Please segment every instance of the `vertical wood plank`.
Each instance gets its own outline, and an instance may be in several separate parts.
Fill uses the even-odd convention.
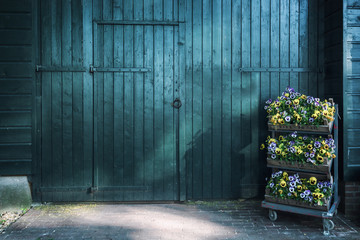
[[[294,67],[295,68],[299,66],[299,35],[298,37],[299,30],[299,1],[297,0],[291,0],[290,3],[290,26],[289,24],[290,32],[289,36],[290,38],[289,48],[290,54],[290,60],[289,58],[290,63],[290,67]],[[299,78],[298,80],[299,74],[297,73],[290,73],[290,85],[291,87],[296,89],[297,91],[299,88]]]
[[[271,42],[270,49],[271,47],[270,56],[270,66],[273,67],[279,67],[280,62],[279,59],[280,59],[279,52],[280,46],[279,31],[280,31],[279,27],[279,23],[280,19],[279,12],[280,7],[279,0],[271,0],[271,14],[270,12],[271,18],[271,33],[270,44]],[[274,99],[278,96],[283,89],[280,89],[279,80],[279,73],[274,72],[272,73],[271,74],[271,98]]]
[[[251,126],[250,124],[251,130],[251,174],[247,184],[250,184],[255,180],[257,183],[264,178],[260,174],[261,164],[263,161],[259,157],[259,132],[260,124],[259,126],[260,96],[261,90],[260,84],[261,80],[260,77],[260,73],[251,73]],[[261,25],[260,19],[261,8],[260,4],[261,4],[260,0],[255,0],[251,2],[251,66],[255,67],[259,67],[261,64],[261,46],[260,48],[261,40],[261,34],[259,26]],[[259,187],[250,186],[248,185],[246,188],[248,192],[246,197],[254,197],[258,195]]]
[[[175,112],[171,105],[172,101],[175,99],[174,94],[174,56],[175,52],[174,39],[174,26],[165,26],[164,29],[164,99],[164,131],[165,135],[164,144],[164,161],[165,159],[163,178],[165,182],[164,199],[169,200],[175,199],[174,198],[176,176],[176,148],[175,141],[174,137],[176,133],[175,128],[175,120],[174,116]],[[171,21],[173,18],[173,1],[164,1],[164,21]]]
[[[212,51],[211,46],[212,42],[211,41],[212,37],[211,30],[211,11],[212,7],[211,6],[212,2],[209,0],[203,0],[202,21],[203,22],[202,29],[203,38],[202,36],[203,67],[202,69],[203,87],[203,111],[202,116],[203,120],[202,129],[202,141],[203,163],[202,161],[203,177],[202,182],[204,186],[203,189],[203,198],[208,199],[212,198],[212,154],[211,156],[212,130],[211,126],[212,122],[211,120],[212,96],[212,78],[211,67],[212,63],[211,55]]]
[[[86,158],[84,163],[84,131],[83,127],[84,123],[83,111],[84,91],[83,93],[84,86],[83,82],[84,77],[84,73],[73,73],[72,89],[73,89],[73,137],[73,170],[74,175],[73,177],[75,186],[91,186],[91,184],[86,184],[84,181],[84,173],[91,171],[91,158]],[[83,21],[82,23],[83,11],[81,1],[72,1],[72,19],[73,19],[71,28],[72,30],[72,66],[83,66],[83,55],[82,51],[83,47]],[[78,193],[76,199],[78,201],[84,201],[88,199],[84,193]],[[88,183],[91,178],[87,177]]]
[[[223,0],[222,17],[222,56],[223,60],[222,65],[222,146],[223,144],[222,153],[222,166],[223,186],[222,184],[223,192],[223,197],[227,198],[231,197],[231,79],[232,81],[231,74],[231,0]]]
[[[203,160],[202,149],[203,144],[202,133],[202,125],[203,121],[202,117],[203,107],[203,97],[202,86],[203,82],[202,69],[202,62],[203,64],[202,54],[202,1],[193,1],[193,59],[193,92],[194,96],[193,101],[193,169],[193,197],[196,199],[201,199],[203,192],[203,184],[202,180],[203,171],[202,164]]]
[[[308,27],[308,0],[300,0],[299,5],[300,10],[299,11],[299,63],[300,67],[308,68],[308,65],[309,48],[308,41],[309,34]],[[304,94],[309,94],[309,92],[308,73],[300,73],[300,81],[299,92],[303,93]]]
[[[124,185],[124,148],[125,150],[124,141],[124,73],[114,73],[114,171],[114,176],[113,181],[119,186]],[[118,25],[120,26],[114,26],[114,67],[120,67],[124,66],[124,26]],[[113,19],[115,20],[123,20],[123,0],[114,0]],[[120,201],[124,199],[124,192],[119,192],[115,193],[114,200]]]
[[[289,22],[290,18],[289,13],[289,1],[280,1],[280,29],[279,33],[280,37],[280,67],[289,67],[289,61],[290,63],[289,54],[290,48],[289,44],[290,32],[289,27]],[[283,92],[289,84],[289,73],[280,73],[280,92]]]
[[[134,99],[135,101],[134,106],[135,110],[134,121],[134,160],[135,164],[134,166],[135,170],[134,177],[134,186],[144,186],[144,73],[134,73]],[[144,33],[143,26],[134,26],[134,67],[144,67]],[[134,0],[134,19],[139,20],[144,20],[143,12],[144,8],[142,0]],[[144,196],[143,192],[134,193],[134,200],[142,200]]]
[[[95,73],[94,76],[94,167],[93,186],[98,186],[102,184],[102,180],[103,146],[103,100],[103,82],[104,80],[103,73]],[[99,26],[96,24],[94,24],[94,66],[103,66],[103,26]],[[94,19],[102,19],[102,1],[98,0],[93,0],[93,15]],[[103,199],[102,192],[96,192],[94,195],[94,200],[98,201]]]
[[[103,140],[103,147],[102,166],[103,166],[102,170],[103,172],[102,177],[103,179],[102,186],[116,186],[114,180],[114,74],[110,72],[104,73],[103,94]],[[114,26],[110,25],[104,25],[104,33],[103,61],[104,67],[113,67],[114,63]],[[103,20],[113,20],[113,0],[103,0]],[[103,193],[104,200],[114,200],[114,192],[107,191]]]
[[[221,0],[213,0],[212,15],[213,16],[212,23],[212,80],[213,78],[212,94],[213,98],[212,103],[212,150],[212,171],[213,177],[212,181],[213,193],[213,197],[217,199],[223,198],[222,191],[222,170],[221,172],[222,164],[222,143],[221,132],[222,126],[221,122],[222,110],[221,102],[222,94],[221,80],[222,50],[221,48],[222,44],[221,28],[222,20],[222,7]]]
[[[63,161],[62,148],[63,144],[62,139],[62,95],[61,97],[62,89],[62,73],[52,73],[52,97],[51,101],[52,109],[52,122],[51,120],[52,125],[51,128],[53,141],[52,142],[52,180],[53,186],[62,186],[63,176]],[[51,32],[51,51],[52,49],[51,61],[52,65],[56,65],[57,66],[61,65],[61,46],[62,48],[61,39],[61,0],[51,2],[52,27]],[[53,201],[61,201],[62,193],[55,192]]]
[[[125,143],[124,156],[125,161],[124,164],[124,186],[132,186],[134,183],[134,116],[134,101],[135,103],[134,94],[134,77],[132,73],[124,73],[124,130],[125,138],[124,145]],[[134,31],[133,26],[124,26],[124,67],[132,67],[134,62]],[[133,20],[133,1],[124,1],[124,20]],[[124,201],[133,199],[133,192],[126,192],[124,197]]]
[[[192,62],[192,58],[186,56],[185,68],[186,68],[185,83],[185,92],[186,96],[185,101],[185,132],[186,152],[185,156],[186,160],[187,184],[187,198],[192,199],[193,197],[193,167],[192,163],[193,159],[192,136],[193,129],[192,112],[193,107],[192,76],[193,66]],[[185,38],[186,44],[186,55],[191,57],[193,53],[192,40],[193,36],[192,25],[193,17],[192,0],[186,0],[186,34]]]
[[[65,170],[63,174],[63,184],[66,186],[73,186],[73,168],[72,164],[73,160],[73,154],[72,150],[73,140],[72,125],[73,121],[72,110],[72,98],[73,94],[72,89],[72,73],[63,73],[62,80],[62,88],[63,110],[62,119],[63,131],[62,135],[63,147],[62,151],[63,153],[63,166]],[[62,44],[61,53],[61,64],[64,66],[70,66],[72,63],[72,35],[72,31],[70,31],[72,18],[71,13],[72,12],[71,1],[67,0],[68,1],[62,1],[62,8],[61,6],[62,15],[61,22],[62,20],[61,39]],[[68,194],[64,194],[64,200],[71,201],[74,195],[70,193]]]
[[[83,123],[82,127],[83,139],[83,152],[82,154],[83,158],[82,165],[84,166],[84,170],[83,179],[78,181],[78,183],[82,182],[85,186],[92,186],[93,174],[93,163],[94,159],[93,150],[94,130],[93,128],[94,124],[93,120],[94,102],[94,98],[93,91],[94,93],[93,82],[93,75],[89,72],[85,72],[83,79]],[[93,17],[92,12],[92,1],[83,1],[83,45],[82,51],[83,53],[83,63],[85,67],[89,67],[93,62],[93,26],[92,21]],[[92,195],[89,194],[83,197],[85,201],[93,201]]]
[[[164,48],[163,50],[164,42],[164,34],[162,26],[155,26],[154,29],[154,94],[154,133],[155,153],[154,176],[154,200],[158,200],[162,198],[164,187],[163,173],[164,171],[164,103],[164,98],[163,100],[164,92]],[[158,1],[154,1],[154,20],[163,20],[163,8],[162,1],[156,0]]]
[[[51,105],[52,91],[51,73],[45,73],[45,72],[41,74],[42,76],[42,105],[42,159],[47,159],[47,161],[43,161],[41,168],[42,173],[41,186],[47,187],[52,185],[52,177],[51,173],[52,157],[52,151],[51,122],[52,110]],[[51,11],[50,2],[42,0],[41,3],[41,32],[51,32]],[[51,35],[47,34],[43,34],[41,37],[41,47],[42,45],[41,57],[42,63],[51,63]],[[49,199],[49,202],[53,200],[53,193],[42,193],[42,199]]]
[[[231,109],[232,109],[231,116],[231,125],[232,129],[231,136],[231,170],[232,194],[239,194],[241,188],[240,184],[242,173],[242,161],[240,161],[241,157],[241,113],[241,73],[237,70],[241,65],[241,6],[241,1],[233,1],[232,4],[232,42],[232,71],[231,100],[232,104]]]
[[[153,72],[144,73],[144,142],[144,186],[150,186],[153,190],[155,181],[154,176],[155,150],[154,139],[154,116],[155,118],[154,109],[154,77]],[[154,51],[154,26],[144,26],[144,66],[154,68],[154,59],[153,55]],[[153,20],[154,11],[154,4],[153,0],[149,1],[144,1],[144,20]],[[153,191],[149,191],[144,193],[144,200],[153,200]]]
[[[244,72],[242,73],[241,92],[242,100],[241,131],[242,147],[241,154],[242,152],[241,164],[243,167],[241,173],[241,185],[246,185],[249,181],[250,176],[248,172],[251,167],[251,128],[250,130],[251,122],[251,73]],[[251,6],[250,1],[242,1],[242,63],[242,67],[251,67]],[[244,196],[248,193],[245,188],[241,188],[241,195]]]
[[[318,52],[318,20],[317,15],[319,14],[318,7],[318,1],[309,1],[308,11],[309,17],[309,27],[308,25],[309,33],[308,39],[309,43],[309,68],[316,69],[317,71],[318,67],[318,57],[319,53]],[[318,76],[317,72],[313,72],[309,73],[309,95],[314,96],[320,97],[318,93],[318,80],[317,76]]]

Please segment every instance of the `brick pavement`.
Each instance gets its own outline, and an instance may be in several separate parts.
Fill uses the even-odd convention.
[[[360,226],[340,214],[334,218],[335,228],[328,237],[322,235],[322,219],[288,213],[278,212],[278,220],[272,223],[268,218],[268,210],[260,208],[260,200],[240,200],[238,201],[192,202],[185,204],[101,204],[97,203],[85,204],[45,205],[33,208],[12,225],[1,235],[0,239],[43,240],[72,239],[196,239],[275,239],[279,240],[294,239],[360,239]]]

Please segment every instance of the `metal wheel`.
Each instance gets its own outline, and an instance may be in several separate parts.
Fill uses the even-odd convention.
[[[273,210],[269,209],[269,219],[272,221],[276,221],[277,219],[277,212]]]

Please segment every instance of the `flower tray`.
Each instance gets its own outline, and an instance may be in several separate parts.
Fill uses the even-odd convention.
[[[331,133],[334,121],[330,122],[325,121],[323,125],[315,126],[317,125],[300,125],[296,124],[278,125],[273,125],[272,123],[268,122],[268,130],[271,131],[299,131],[314,132],[327,133]]]
[[[319,165],[315,165],[311,163],[306,163],[290,162],[284,161],[274,160],[268,157],[267,160],[267,165],[268,167],[277,168],[282,168],[291,169],[298,170],[296,169],[314,171],[324,173],[330,173],[331,166],[333,159],[324,158],[325,160],[323,164]]]
[[[324,211],[329,211],[330,207],[331,197],[330,198],[325,200],[325,202],[322,206],[318,205],[312,205],[308,203],[299,201],[292,199],[283,199],[272,196],[269,195],[269,189],[266,189],[265,199],[266,201],[280,204],[289,205],[299,207],[314,209]]]

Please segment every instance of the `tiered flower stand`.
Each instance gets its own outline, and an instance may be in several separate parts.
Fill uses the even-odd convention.
[[[333,183],[333,195],[324,206],[312,206],[299,203],[294,200],[279,199],[275,197],[269,196],[266,192],[264,201],[262,201],[262,207],[269,209],[269,218],[273,221],[277,220],[277,211],[282,211],[318,217],[323,219],[323,223],[324,235],[329,235],[329,231],[334,228],[334,224],[332,220],[333,216],[337,214],[337,208],[339,204],[340,200],[338,189],[338,114],[338,107],[336,104],[336,112],[334,121],[330,123],[318,127],[314,126],[300,126],[296,125],[292,126],[286,125],[274,126],[269,123],[269,131],[271,131],[273,139],[278,132],[291,132],[296,131],[300,134],[319,135],[328,135],[333,134],[336,148],[335,151],[336,158],[331,161],[330,160],[323,166],[311,167],[295,164],[278,164],[270,160],[267,166],[273,169],[279,169],[293,171],[306,174],[310,173],[312,174],[321,175]],[[331,168],[333,168],[333,176],[331,176]]]

